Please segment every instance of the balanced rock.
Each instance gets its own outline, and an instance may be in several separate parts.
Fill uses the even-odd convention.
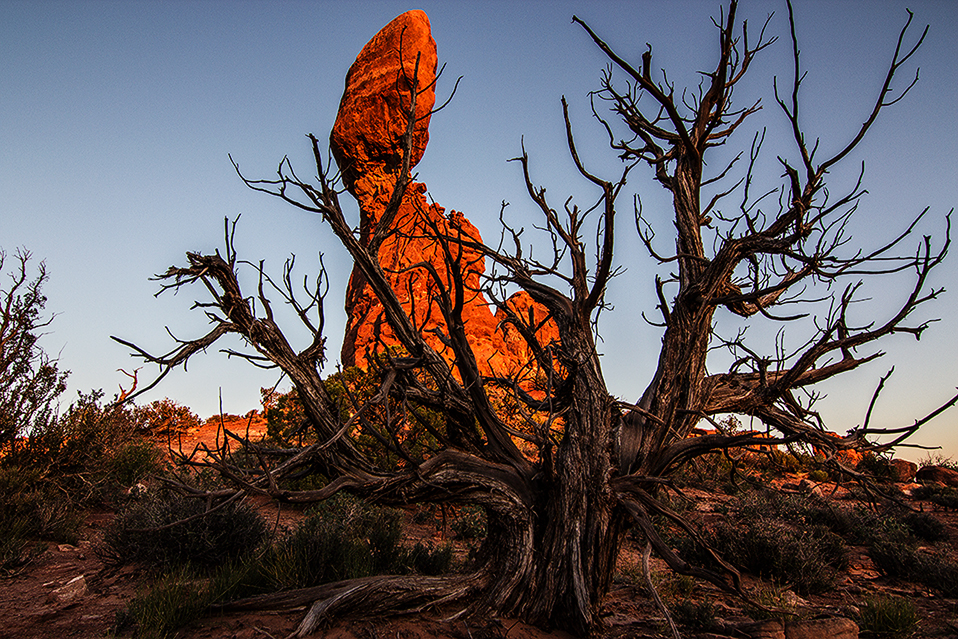
[[[346,187],[362,202],[390,197],[397,173],[401,168],[401,142],[406,132],[414,79],[416,87],[416,122],[414,127],[410,168],[419,162],[426,148],[430,115],[435,102],[436,44],[432,36],[427,15],[422,10],[413,10],[402,14],[389,23],[367,43],[347,73],[345,89],[331,136],[331,149],[341,171]]]
[[[388,24],[364,47],[347,74],[345,90],[331,137],[331,147],[347,188],[360,204],[360,240],[368,244],[388,205],[403,170],[403,142],[409,120],[412,89],[416,85],[415,125],[409,162],[410,168],[420,161],[428,141],[428,120],[435,100],[436,47],[425,12],[417,10],[404,13]],[[508,376],[520,374],[529,380],[536,375],[527,364],[533,356],[518,331],[507,322],[508,310],[494,314],[479,288],[485,267],[483,254],[456,239],[481,244],[480,232],[462,214],[426,200],[426,185],[412,182],[406,189],[397,212],[378,251],[378,260],[405,312],[429,345],[452,363],[454,358],[448,342],[448,328],[436,300],[441,287],[447,291],[455,304],[454,280],[462,279],[462,321],[482,374]],[[399,344],[384,315],[382,306],[359,269],[355,266],[346,293],[347,326],[341,356],[342,365],[367,367],[367,356]],[[525,321],[535,318],[537,335],[544,347],[559,335],[547,312],[524,293],[518,293],[505,302],[507,308]]]

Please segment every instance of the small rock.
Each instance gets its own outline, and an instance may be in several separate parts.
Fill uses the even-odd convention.
[[[69,544],[58,544],[57,548],[59,552],[73,552],[79,549],[77,547]]]
[[[72,579],[65,585],[52,591],[52,595],[62,604],[71,603],[80,598],[86,595],[88,591],[88,587],[84,576],[81,575]]]
[[[808,601],[803,599],[792,591],[788,590],[783,593],[782,597],[783,601],[787,606],[794,607],[805,607],[809,605]]]
[[[922,486],[921,485],[913,481],[902,484],[900,487],[902,491],[906,496],[911,497],[914,490]]]
[[[798,620],[787,623],[785,627],[785,639],[859,639],[859,627],[849,619],[838,617],[820,619],[804,620]]]

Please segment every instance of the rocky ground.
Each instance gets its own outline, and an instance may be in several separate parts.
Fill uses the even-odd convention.
[[[132,566],[116,568],[105,565],[94,550],[114,513],[104,510],[89,513],[78,546],[52,543],[18,574],[0,580],[0,638],[95,638],[116,636],[116,622],[129,601],[150,584],[147,576]],[[776,620],[755,621],[746,614],[746,605],[708,585],[686,583],[673,577],[662,563],[652,560],[653,578],[666,598],[681,586],[685,596],[699,602],[712,602],[715,620],[708,632],[683,631],[684,637],[760,637],[785,639],[859,636],[856,628],[839,619],[855,618],[858,604],[875,595],[892,595],[911,599],[922,617],[917,637],[958,637],[958,602],[918,585],[883,577],[876,571],[864,548],[851,546],[849,568],[838,587],[822,595],[801,597],[788,590],[776,589],[780,602],[784,602],[797,616],[788,629]],[[570,637],[562,632],[548,633],[505,618],[481,622],[443,622],[444,609],[412,617],[349,620],[325,630],[321,636],[357,639],[429,639],[447,636],[464,639],[537,639]],[[668,637],[663,618],[650,599],[642,578],[640,550],[628,540],[620,556],[617,578],[603,611],[606,626],[602,637]],[[245,639],[286,637],[301,620],[302,609],[278,613],[234,614],[205,618],[182,631],[179,636],[185,639],[232,637]],[[946,525],[950,539],[935,546],[950,553],[951,560],[958,560],[958,512],[935,511],[935,515]],[[732,498],[720,493],[690,491],[701,512],[720,518],[725,503]],[[406,518],[406,530],[411,542],[430,537],[437,541],[450,534],[431,524],[415,523],[410,512]],[[255,504],[271,522],[290,526],[301,513],[287,507],[278,514],[275,505],[264,499]],[[216,439],[209,428],[184,437],[184,446]],[[786,477],[779,481],[787,491],[800,485],[800,477]],[[822,492],[834,500],[848,502],[849,495],[842,490]],[[932,504],[911,500],[910,506],[930,512]],[[118,636],[130,636],[130,630],[122,630]],[[263,425],[251,426],[251,435]],[[460,542],[458,552],[466,552]]]

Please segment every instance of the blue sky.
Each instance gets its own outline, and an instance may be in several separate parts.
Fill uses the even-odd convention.
[[[102,387],[111,395],[137,362],[108,336],[117,335],[159,352],[172,346],[165,327],[182,338],[199,336],[206,328],[205,320],[189,310],[195,290],[153,298],[159,286],[148,278],[183,260],[184,251],[208,251],[223,246],[223,218],[242,214],[235,240],[241,258],[260,260],[278,274],[287,255],[295,254],[302,273],[314,271],[321,251],[333,284],[327,302],[331,368],[336,364],[344,319],[342,299],[350,264],[320,220],[245,189],[226,157],[230,153],[249,177],[269,177],[285,154],[306,174],[311,162],[306,132],[325,138],[334,120],[346,72],[364,43],[393,17],[413,7],[428,12],[445,72],[439,83],[440,100],[463,77],[452,104],[432,119],[430,145],[416,172],[439,204],[465,213],[491,241],[496,237],[500,202],[507,200],[514,219],[534,222],[514,158],[524,138],[534,175],[557,201],[591,195],[574,174],[565,150],[559,98],[568,97],[584,162],[609,176],[618,166],[589,110],[588,92],[595,89],[606,61],[570,17],[579,15],[624,56],[637,61],[648,41],[654,48],[653,69],[666,68],[678,87],[696,84],[696,72],[714,65],[716,33],[709,20],[721,3],[702,0],[667,2],[288,2],[0,1],[0,246],[8,252],[24,246],[49,266],[48,309],[58,315],[43,343],[72,372],[70,393]],[[932,214],[920,232],[941,235],[944,215],[958,202],[958,129],[954,125],[958,95],[958,2],[796,1],[797,26],[806,79],[802,119],[810,137],[821,137],[823,152],[841,147],[865,117],[880,84],[908,6],[916,13],[914,37],[926,23],[932,28],[916,59],[922,79],[905,101],[888,110],[852,159],[831,174],[836,193],[864,160],[868,195],[855,222],[855,241],[872,247],[928,205]],[[883,424],[908,424],[950,396],[958,383],[958,271],[952,258],[936,274],[933,284],[951,289],[933,308],[919,310],[919,318],[940,317],[919,342],[903,334],[880,345],[887,356],[828,386],[820,408],[833,429],[843,431],[860,422],[877,379],[894,363],[897,368],[878,407]],[[654,309],[654,267],[627,224],[619,233],[618,262],[629,270],[610,287],[615,310],[602,316],[604,364],[611,391],[626,399],[637,399],[654,369],[660,332],[642,322],[640,313]],[[170,396],[207,417],[219,408],[237,414],[258,406],[260,387],[273,385],[276,377],[211,351],[172,375],[148,399]],[[730,143],[746,149],[755,128],[769,128],[762,171],[772,185],[779,175],[775,155],[795,157],[771,94],[773,76],[791,77],[785,2],[744,2],[741,10],[755,28],[774,10],[770,32],[784,37],[761,57],[740,92],[742,103],[763,95],[765,108]],[[872,301],[860,307],[862,320],[880,320],[907,291],[907,277],[865,288]],[[668,198],[639,170],[629,182],[666,238]],[[957,412],[926,428],[916,441],[958,456]],[[915,460],[925,453],[902,452]]]

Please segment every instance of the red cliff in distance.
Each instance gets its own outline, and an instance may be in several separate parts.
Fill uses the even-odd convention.
[[[358,200],[361,212],[360,231],[363,241],[368,241],[391,196],[402,161],[402,143],[410,101],[411,77],[417,77],[416,119],[410,168],[421,159],[428,141],[429,114],[435,103],[436,46],[426,13],[416,10],[404,13],[388,24],[364,47],[347,74],[345,90],[331,137],[331,147],[348,190]],[[389,234],[379,249],[379,260],[404,308],[430,346],[452,363],[453,356],[441,337],[446,334],[446,323],[434,302],[435,284],[425,269],[413,265],[429,263],[443,282],[451,281],[440,237],[465,237],[480,243],[480,232],[461,214],[425,200],[426,185],[412,182],[405,193]],[[529,348],[513,326],[503,323],[504,312],[494,314],[479,288],[485,260],[479,252],[465,248],[457,261],[466,289],[462,316],[482,374],[507,376],[519,373],[527,382],[535,375]],[[342,365],[366,367],[366,355],[398,344],[378,302],[360,272],[354,267],[346,295],[347,326],[341,355]],[[531,315],[542,325],[537,333],[543,346],[558,338],[554,323],[544,320],[547,313],[524,292],[511,296],[506,304],[526,320]]]

